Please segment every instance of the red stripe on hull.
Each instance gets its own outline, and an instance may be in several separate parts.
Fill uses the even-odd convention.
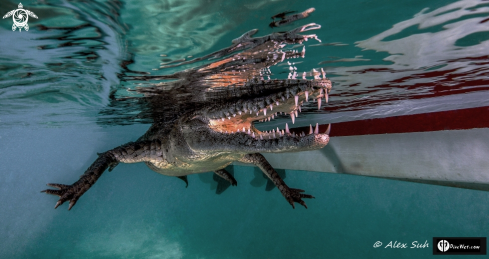
[[[477,128],[489,128],[489,106],[481,107],[456,110],[428,113],[381,118],[335,123],[332,126],[331,132],[330,136],[344,136],[367,135],[378,134],[399,133],[422,132],[448,130],[461,130]],[[309,131],[309,127],[294,128],[293,131],[299,133],[303,131],[307,134]],[[320,125],[320,132],[324,132],[328,125]]]

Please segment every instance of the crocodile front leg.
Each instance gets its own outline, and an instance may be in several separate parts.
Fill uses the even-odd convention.
[[[294,201],[302,205],[307,209],[306,203],[301,198],[315,198],[311,195],[307,194],[303,194],[304,190],[298,189],[289,188],[265,158],[264,156],[258,153],[251,153],[253,154],[248,154],[239,160],[240,162],[253,164],[259,167],[267,176],[277,187],[286,199],[292,206],[295,210]]]
[[[70,210],[76,203],[79,198],[94,184],[108,167],[110,172],[119,162],[128,163],[133,163],[145,161],[152,159],[161,158],[162,155],[161,142],[157,140],[151,141],[131,142],[101,154],[99,156],[85,172],[80,178],[80,179],[71,185],[68,185],[52,183],[47,184],[48,186],[56,188],[58,190],[49,189],[41,191],[45,193],[59,196],[60,198],[56,204],[55,209],[66,201],[70,201],[68,210]]]
[[[118,163],[114,156],[110,152],[106,152],[100,155],[95,161],[86,171],[80,178],[80,179],[71,185],[58,184],[52,183],[46,184],[51,187],[58,188],[58,190],[48,189],[41,191],[46,193],[59,196],[60,198],[56,204],[55,209],[66,201],[70,200],[68,211],[75,205],[77,201],[97,180],[109,166],[112,168]]]

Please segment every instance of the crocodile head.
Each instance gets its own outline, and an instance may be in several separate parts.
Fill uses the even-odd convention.
[[[209,129],[215,132],[211,136],[220,137],[224,135],[234,138],[246,136],[250,137],[254,140],[246,143],[261,148],[255,152],[279,152],[312,150],[324,147],[329,142],[329,136],[324,132],[320,133],[318,124],[310,128],[309,132],[294,132],[293,126],[295,119],[301,112],[301,108],[306,102],[315,100],[320,107],[322,100],[326,99],[331,88],[331,82],[327,79],[306,80],[300,79],[274,80],[262,80],[256,79],[246,83],[245,87],[253,85],[264,89],[275,88],[269,91],[265,90],[258,96],[244,95],[234,100],[212,106],[203,112],[202,115],[191,118],[198,119],[206,123]],[[290,117],[292,124],[285,123],[283,127],[266,131],[260,131],[255,126],[256,122],[268,121],[285,116]],[[244,150],[249,152],[248,148]]]

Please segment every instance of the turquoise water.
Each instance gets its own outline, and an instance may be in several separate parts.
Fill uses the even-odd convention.
[[[342,174],[287,170],[285,180],[289,186],[305,189],[317,199],[307,201],[308,208],[291,208],[276,189],[266,190],[267,182],[254,167],[238,166],[231,167],[239,184],[218,195],[211,173],[189,176],[189,188],[181,180],[155,174],[143,164],[121,164],[113,172],[106,172],[69,212],[66,205],[54,210],[55,197],[39,193],[48,182],[72,183],[95,160],[96,154],[136,139],[149,128],[146,118],[135,116],[144,108],[135,102],[127,106],[119,105],[115,99],[136,95],[126,89],[155,84],[152,80],[132,81],[130,76],[166,75],[206,63],[202,62],[159,70],[159,63],[201,56],[230,46],[231,40],[254,28],[259,28],[259,36],[313,22],[323,26],[315,32],[323,42],[307,41],[306,58],[296,65],[301,72],[324,67],[334,84],[329,106],[319,112],[312,104],[297,121],[297,125],[308,125],[312,117],[329,118],[338,112],[363,110],[411,99],[434,99],[407,112],[430,111],[435,107],[449,105],[434,97],[467,94],[461,101],[448,103],[452,107],[467,108],[472,94],[486,96],[487,23],[483,22],[489,14],[487,3],[482,1],[185,1],[108,2],[32,1],[22,3],[25,9],[33,11],[39,18],[29,20],[30,31],[12,32],[12,19],[0,19],[0,228],[0,258],[374,258],[426,258],[432,256],[432,238],[436,236],[488,236],[489,193],[485,192]],[[285,11],[302,11],[310,7],[317,9],[310,17],[279,28],[268,28],[272,15]],[[407,249],[383,248],[391,241],[424,243],[427,239],[429,248]],[[0,11],[4,13],[16,8],[17,2],[0,1]],[[287,78],[288,66],[276,66],[273,71],[280,78]],[[372,247],[377,240],[385,244],[379,248]],[[401,102],[396,112],[406,111]],[[286,123],[287,118],[279,118],[276,123]]]

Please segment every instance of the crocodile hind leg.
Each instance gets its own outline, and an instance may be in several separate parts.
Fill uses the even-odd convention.
[[[251,153],[253,154],[248,154],[243,157],[238,161],[245,163],[251,163],[259,167],[268,178],[275,184],[282,194],[295,210],[294,201],[302,205],[307,209],[306,203],[301,198],[314,198],[313,196],[308,194],[303,194],[304,190],[298,189],[289,188],[265,158],[264,156],[258,153]]]
[[[59,196],[60,198],[56,204],[55,209],[66,201],[70,201],[68,210],[70,210],[76,203],[79,198],[94,184],[108,167],[110,172],[119,162],[128,163],[134,163],[146,161],[159,157],[161,158],[162,153],[161,142],[158,140],[151,141],[131,142],[101,154],[99,156],[85,172],[80,178],[80,179],[71,185],[68,185],[52,183],[47,184],[48,186],[57,188],[57,190],[50,189],[44,190],[41,192]]]

